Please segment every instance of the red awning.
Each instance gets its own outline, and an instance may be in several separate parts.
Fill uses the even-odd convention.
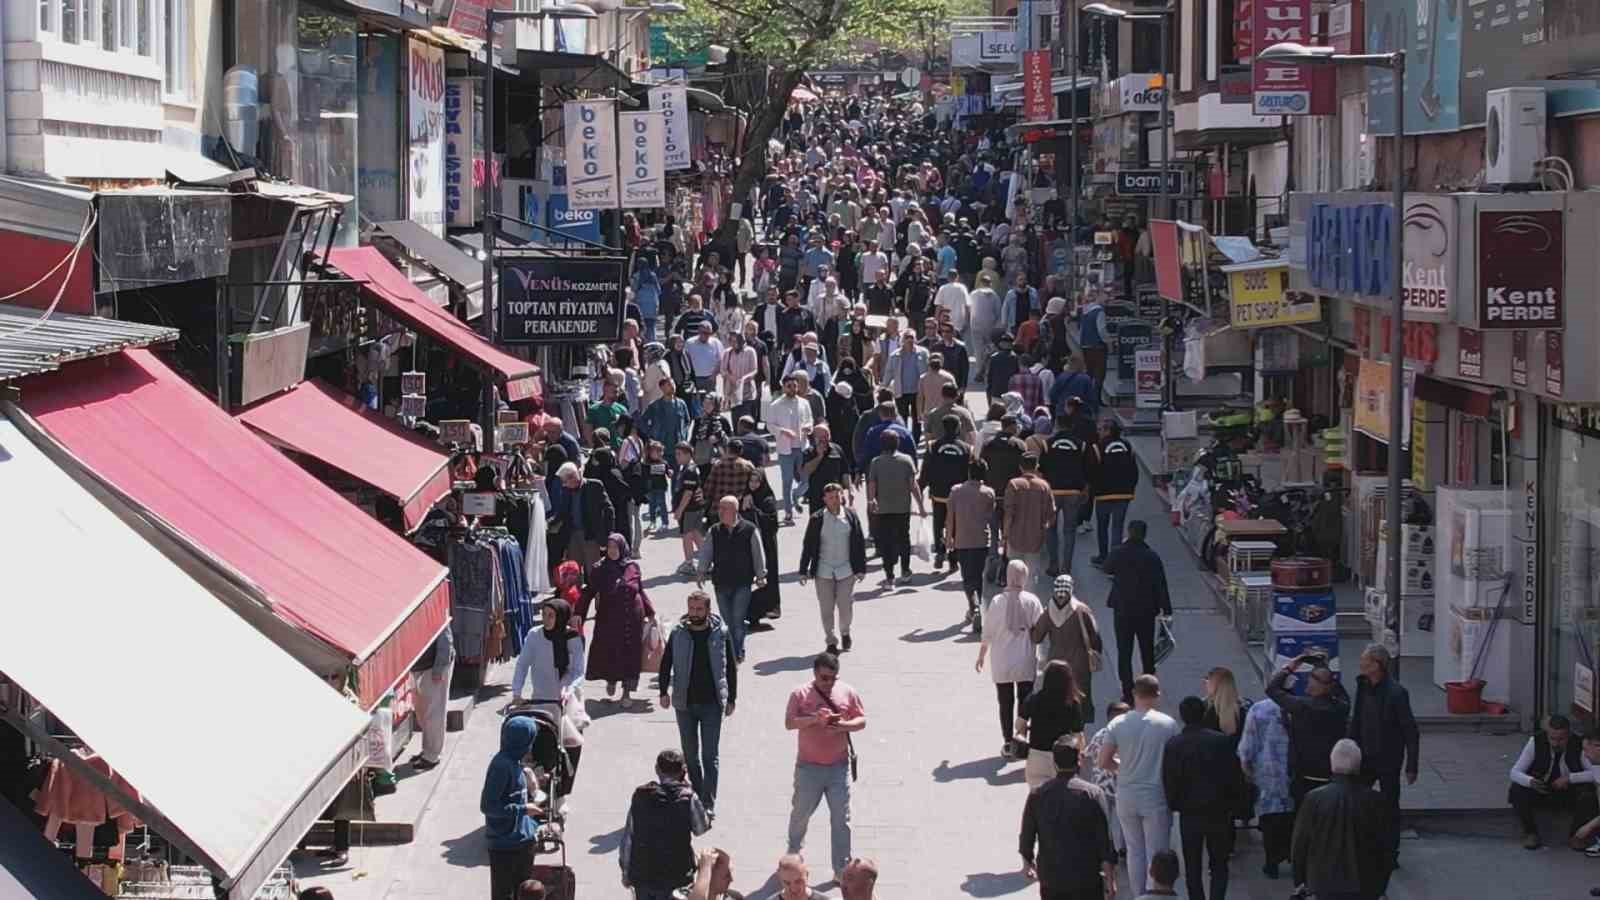
[[[445,569],[323,484],[196,391],[148,351],[130,350],[28,379],[21,406],[44,431],[122,500],[270,610],[277,620],[255,623],[303,662],[328,674],[347,664],[358,667],[358,698],[370,709],[409,669],[449,621],[449,592]],[[234,606],[248,620],[259,613],[246,605]],[[317,652],[308,651],[306,635],[315,639]],[[287,624],[291,637],[271,634]]]
[[[257,403],[236,417],[272,441],[319,460],[395,498],[403,508],[406,531],[416,530],[433,504],[451,491],[448,457],[435,446],[362,405],[355,399],[319,381],[311,381]]]
[[[533,396],[539,392],[537,369],[533,364],[500,350],[423,293],[376,249],[371,247],[335,248],[330,253],[330,263],[348,278],[366,282],[361,285],[364,294],[397,319],[451,346],[506,383],[507,400],[514,401]]]

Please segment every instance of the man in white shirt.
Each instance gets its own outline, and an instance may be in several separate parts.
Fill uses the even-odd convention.
[[[961,280],[959,271],[952,267],[947,274],[947,282],[939,287],[934,300],[935,306],[948,310],[950,315],[950,321],[957,335],[965,335],[969,316],[968,302],[969,292]]]
[[[765,413],[765,421],[769,430],[775,437],[779,465],[786,525],[793,525],[794,492],[795,480],[813,421],[810,403],[798,396],[795,375],[786,375],[782,382],[782,394],[770,401]]]
[[[755,348],[747,346],[744,334],[734,334],[730,340],[731,344],[723,357],[720,372],[723,378],[723,393],[729,403],[734,405],[734,419],[747,415],[754,415],[760,392],[756,377],[760,364]]]
[[[1156,675],[1139,675],[1133,683],[1134,710],[1119,716],[1108,725],[1106,738],[1096,764],[1103,771],[1116,773],[1116,812],[1126,844],[1127,865],[1134,896],[1145,893],[1150,858],[1160,851],[1171,849],[1172,814],[1165,796],[1162,771],[1167,742],[1181,730],[1176,722],[1158,709],[1161,692]]]
[[[724,349],[722,342],[714,336],[715,329],[711,321],[703,321],[700,325],[696,337],[684,346],[690,361],[696,386],[701,393],[716,391],[716,378],[720,370]]]
[[[1598,816],[1596,786],[1600,761],[1587,758],[1589,747],[1600,750],[1600,742],[1586,741],[1582,747],[1572,734],[1569,719],[1557,713],[1548,717],[1543,728],[1529,739],[1509,773],[1508,801],[1515,811],[1522,826],[1524,847],[1531,850],[1542,846],[1535,818],[1535,810],[1540,807],[1556,807],[1572,810],[1569,840],[1584,824]]]
[[[879,249],[880,243],[875,235],[866,239],[866,250],[859,256],[860,279],[862,285],[870,285],[875,283],[878,271],[888,268],[889,262],[887,255]]]

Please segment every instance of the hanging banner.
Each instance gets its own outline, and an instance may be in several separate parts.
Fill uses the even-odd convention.
[[[1312,67],[1255,61],[1252,65],[1252,112],[1257,115],[1305,115],[1310,113],[1313,81]],[[1253,17],[1253,45],[1260,50],[1285,41],[1310,45],[1313,41],[1311,0],[1256,0],[1252,7]]]
[[[499,339],[506,344],[581,343],[608,343],[620,339],[624,308],[624,259],[610,258],[497,257],[496,261],[503,298],[499,306]]]
[[[1480,211],[1478,215],[1478,324],[1483,329],[1563,328],[1564,324],[1562,289],[1564,281],[1564,218],[1561,210],[1539,211]]]
[[[475,166],[481,174],[481,135],[477,127],[476,78],[452,78],[447,81],[444,106],[446,151],[445,158],[445,202],[448,225],[466,228],[479,221],[478,214],[481,181],[474,178]]]
[[[1528,340],[1528,332],[1520,330],[1512,332],[1512,347],[1511,378],[1514,385],[1518,387],[1527,387],[1529,383]]]
[[[686,87],[681,85],[670,85],[651,88],[649,92],[650,109],[661,114],[663,121],[663,154],[666,171],[676,171],[691,168],[691,157]]]
[[[663,148],[664,115],[658,112],[632,112],[619,115],[622,138],[622,207],[627,208],[655,208],[667,205]]]
[[[1135,364],[1136,407],[1142,409],[1160,409],[1162,402],[1164,385],[1160,349],[1139,349],[1134,352]]]
[[[1360,362],[1354,401],[1354,430],[1387,444],[1390,432],[1390,400],[1391,392],[1389,364],[1364,358]],[[1403,438],[1409,446],[1415,378],[1415,372],[1406,368],[1403,372],[1403,399],[1404,421],[1401,428]]]
[[[1028,120],[1042,121],[1053,118],[1054,99],[1051,89],[1052,85],[1050,55],[1050,50],[1024,50],[1023,55],[1023,78],[1024,100],[1023,117]]]
[[[1562,397],[1564,392],[1564,346],[1563,333],[1556,331],[1546,331],[1545,336],[1545,392],[1554,397]]]
[[[440,47],[414,40],[409,42],[409,194],[409,219],[442,238],[445,233],[445,182],[444,99],[446,84],[444,51]]]
[[[1160,297],[1172,302],[1181,302],[1183,298],[1181,267],[1176,223],[1172,221],[1152,220],[1150,226],[1156,265],[1157,288]]]
[[[596,101],[568,101],[563,106],[568,184],[568,205],[571,210],[615,209],[619,199],[616,159],[616,145],[614,100]]]

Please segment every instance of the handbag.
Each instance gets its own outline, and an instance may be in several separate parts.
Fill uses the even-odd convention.
[[[1084,612],[1079,614],[1078,620],[1081,634],[1088,657],[1088,670],[1092,673],[1101,672],[1104,663],[1102,652],[1092,649],[1092,644],[1083,617],[1090,613]]]
[[[649,673],[659,670],[664,652],[664,641],[658,620],[652,619],[646,623],[642,639],[641,672]]]
[[[1176,650],[1176,642],[1171,627],[1170,620],[1164,617],[1157,619],[1153,653],[1155,665],[1161,665]]]
[[[848,758],[849,762],[851,781],[857,780],[858,772],[858,758],[848,731],[846,734]],[[828,708],[836,714],[841,712],[826,694],[814,687],[819,697]]]

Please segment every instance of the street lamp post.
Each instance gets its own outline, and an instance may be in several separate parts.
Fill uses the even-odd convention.
[[[1390,337],[1390,400],[1386,516],[1391,548],[1397,547],[1401,538],[1402,475],[1401,468],[1404,415],[1403,367],[1405,190],[1404,183],[1403,139],[1405,126],[1405,80],[1406,54],[1403,49],[1378,54],[1340,54],[1330,47],[1312,47],[1296,43],[1279,43],[1266,48],[1256,57],[1259,61],[1301,65],[1344,65],[1387,69],[1393,72],[1394,120],[1394,142],[1392,166],[1394,221],[1391,231],[1392,303]],[[1386,616],[1386,626],[1393,620],[1397,647],[1400,639],[1399,621],[1403,621],[1401,554],[1392,549],[1387,560],[1386,585],[1387,597],[1395,616]],[[1394,673],[1398,678],[1399,652],[1393,660]]]

